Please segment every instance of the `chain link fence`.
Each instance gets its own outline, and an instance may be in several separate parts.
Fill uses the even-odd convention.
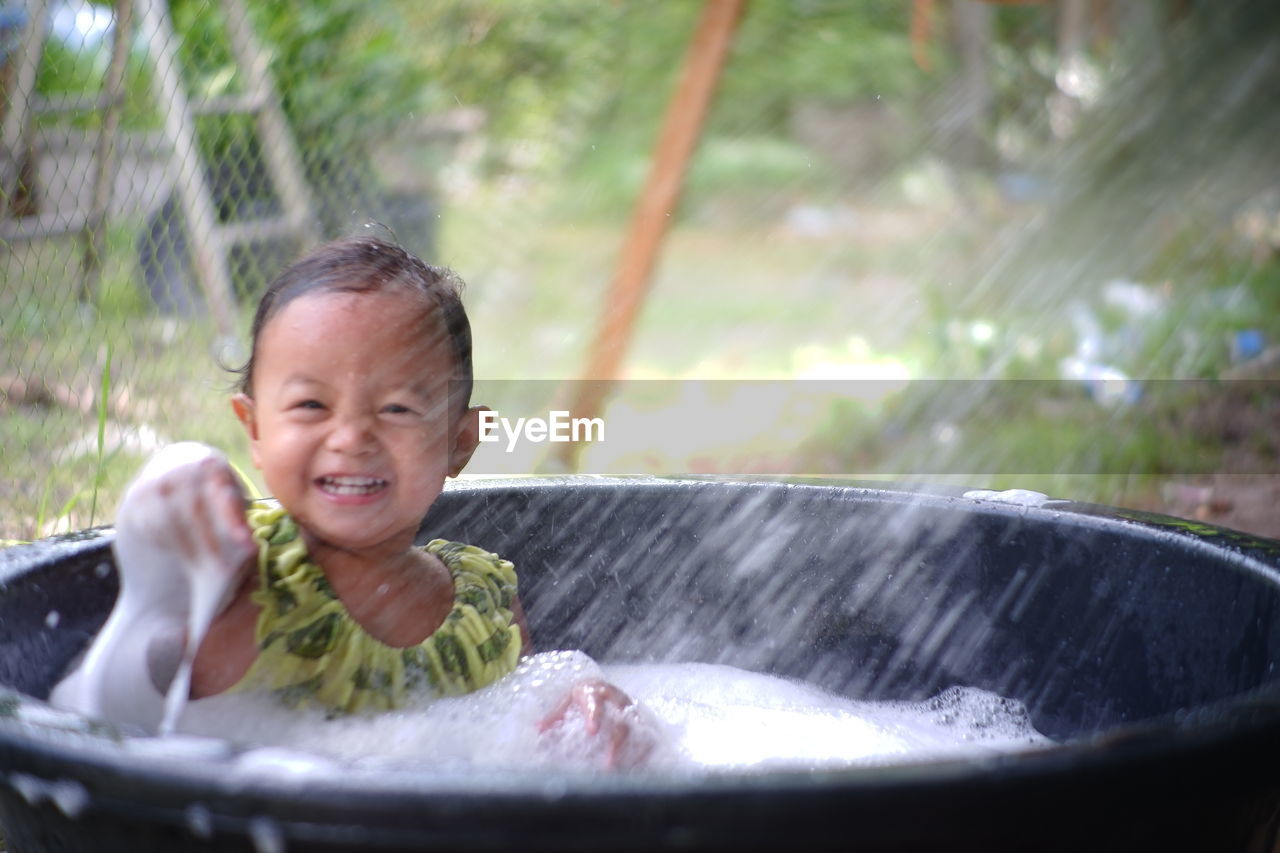
[[[3,146],[0,228],[0,537],[23,539],[110,521],[117,496],[144,457],[165,442],[189,438],[220,446],[247,469],[247,448],[226,402],[256,295],[284,263],[315,241],[373,228],[467,279],[479,379],[558,380],[579,376],[635,198],[642,189],[658,127],[700,5],[457,0],[425,4],[403,0],[265,3],[248,0],[5,0],[0,4]],[[1050,333],[1064,306],[1102,284],[1103,272],[1058,263],[1020,280],[1009,243],[1052,204],[1061,144],[1113,86],[1212,12],[1198,4],[1057,3],[1008,7],[969,2],[795,0],[747,7],[628,355],[627,377],[663,379],[979,377],[1012,364],[1028,375],[1053,376],[1080,336]],[[834,457],[826,472],[850,473],[847,454],[796,455],[812,434],[797,433],[786,448],[770,447],[771,470],[812,472]],[[1262,204],[1251,251],[1273,251],[1271,209]],[[1271,78],[1273,62],[1234,90],[1246,106]],[[1002,307],[1032,295],[1025,325],[996,320]],[[659,459],[656,470],[690,470],[689,457]],[[816,429],[839,423],[823,411],[812,413]],[[1185,235],[1193,219],[1160,225]],[[1273,330],[1270,318],[1236,325]],[[1192,248],[1215,245],[1222,226]]]
[[[3,215],[0,219],[0,325],[0,432],[0,537],[31,537],[109,520],[116,496],[140,460],[163,443],[185,437],[228,447],[243,466],[245,449],[226,408],[230,368],[243,359],[245,320],[264,284],[304,247],[372,221],[427,258],[434,253],[438,202],[431,169],[476,128],[474,109],[415,122],[412,110],[376,129],[359,128],[360,111],[319,133],[316,127],[361,92],[341,92],[327,115],[308,115],[333,61],[322,52],[302,58],[281,53],[303,50],[308,38],[334,49],[357,18],[360,4],[299,4],[282,12],[215,0],[122,0],[113,4],[31,0],[0,5],[0,45],[4,90]],[[377,175],[370,131],[408,134],[431,163],[403,163],[392,186]],[[371,40],[395,26],[399,10],[388,7],[362,16]],[[264,43],[260,32],[291,28],[284,45]],[[335,75],[342,84],[360,86],[358,63]],[[288,65],[279,81],[271,66]]]

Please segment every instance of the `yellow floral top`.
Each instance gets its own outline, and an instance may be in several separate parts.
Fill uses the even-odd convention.
[[[455,604],[442,625],[419,645],[403,648],[390,647],[369,635],[343,607],[320,567],[310,560],[297,524],[276,502],[254,501],[247,514],[252,533],[259,546],[260,587],[251,595],[261,609],[256,628],[257,658],[235,689],[265,688],[273,690],[291,707],[315,703],[338,715],[366,709],[390,709],[401,705],[407,692],[424,687],[441,696],[463,694],[492,683],[513,670],[521,655],[521,635],[511,610],[517,582],[513,564],[475,546],[435,539],[424,550],[440,558],[453,576]]]

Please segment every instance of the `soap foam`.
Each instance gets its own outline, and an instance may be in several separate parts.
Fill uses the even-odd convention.
[[[261,746],[260,756],[296,755],[295,750],[364,767],[428,765],[435,769],[603,768],[609,745],[587,733],[582,717],[571,714],[541,735],[538,724],[556,709],[573,685],[597,677],[617,685],[637,702],[624,714],[639,743],[651,744],[647,767],[689,772],[836,768],[980,756],[1051,744],[1031,726],[1026,710],[1018,703],[975,688],[955,687],[920,703],[874,703],[853,701],[798,682],[713,664],[599,665],[581,652],[550,652],[527,657],[512,675],[462,698],[425,699],[396,711],[327,719],[319,709],[287,709],[268,694],[226,694],[189,703],[178,731]],[[271,761],[254,764],[261,771]]]
[[[720,665],[682,664],[672,665],[612,667],[607,671],[611,680],[650,709],[673,731],[682,763],[688,766],[724,770],[827,769],[979,756],[1051,744],[1033,728],[1023,705],[976,688],[954,687],[922,703],[856,702],[809,685]]]

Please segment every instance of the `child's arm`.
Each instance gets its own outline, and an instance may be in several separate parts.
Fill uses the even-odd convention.
[[[553,711],[539,722],[538,729],[541,734],[564,723],[572,716],[580,716],[588,734],[602,739],[607,746],[605,757],[606,766],[611,769],[642,765],[653,749],[652,731],[637,729],[633,724],[635,716],[627,711],[635,709],[636,702],[620,688],[599,678],[592,678],[579,683],[569,690]],[[520,627],[523,640],[522,658],[533,653],[528,627],[522,606],[517,596],[513,601],[512,610],[516,622]]]
[[[531,636],[527,622],[527,618],[518,594],[512,598],[511,610],[515,624],[519,627],[522,641],[520,658],[525,658],[533,653]]]
[[[201,699],[221,693],[238,684],[249,670],[258,653],[255,636],[260,609],[250,596],[257,587],[256,560],[251,560],[243,582],[231,600],[212,622],[195,657],[190,686],[190,699]]]
[[[618,687],[601,679],[594,678],[576,684],[564,697],[552,712],[538,722],[539,733],[545,733],[556,726],[564,723],[572,716],[580,716],[589,735],[602,739],[607,745],[605,756],[606,767],[612,769],[642,765],[654,748],[651,731],[638,729],[633,724],[634,716],[627,711],[634,708],[635,701]],[[511,609],[514,620],[520,628],[522,639],[522,658],[533,654],[533,647],[525,613],[518,595],[512,601]]]

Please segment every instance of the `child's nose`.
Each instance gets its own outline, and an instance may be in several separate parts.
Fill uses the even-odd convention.
[[[347,454],[367,453],[376,446],[376,437],[372,427],[373,418],[362,415],[344,415],[335,419],[333,429],[329,432],[326,444],[330,450]]]

